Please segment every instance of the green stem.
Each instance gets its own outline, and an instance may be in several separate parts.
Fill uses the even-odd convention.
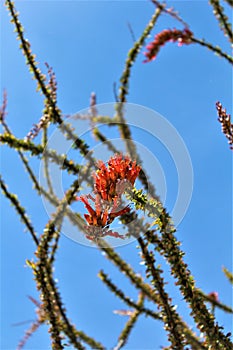
[[[171,305],[171,300],[165,290],[164,285],[164,280],[161,275],[162,271],[160,268],[155,268],[155,258],[153,252],[149,253],[147,246],[141,237],[137,239],[143,255],[145,263],[147,267],[146,271],[147,273],[147,277],[151,277],[151,282],[155,290],[158,294],[159,303],[158,304],[159,308],[161,308],[161,313],[163,316],[163,320],[165,327],[169,334],[168,338],[172,345],[172,349],[184,349],[185,343],[183,328],[180,321],[180,318],[175,309],[173,305]]]
[[[230,42],[233,43],[233,34],[231,29],[231,25],[228,21],[228,19],[224,12],[224,9],[220,4],[219,0],[210,0],[210,3],[213,7],[214,13],[219,23],[220,28],[223,30],[224,34],[228,37]]]
[[[132,300],[132,299],[126,296],[121,289],[113,283],[105,273],[101,270],[98,274],[98,276],[105,285],[117,296],[129,306],[137,310],[146,315],[158,320],[162,320],[162,318],[160,314],[155,312],[150,309],[143,307],[139,307],[139,305],[133,301]]]
[[[15,209],[18,213],[21,219],[30,233],[37,246],[39,242],[34,229],[26,213],[25,209],[20,203],[16,195],[8,191],[7,187],[4,182],[1,175],[0,176],[0,185],[3,193],[9,200]]]
[[[31,152],[32,155],[41,156],[45,156],[44,155],[50,159],[61,167],[61,169],[65,169],[69,172],[73,173],[75,175],[79,174],[81,167],[80,165],[76,164],[71,160],[69,159],[64,155],[60,155],[54,150],[49,149],[45,149],[42,145],[36,145],[32,142],[30,141],[26,141],[21,139],[17,139],[16,137],[11,134],[1,134],[0,137],[0,142],[7,144],[8,146],[17,150],[22,150]]]
[[[33,55],[31,51],[29,42],[24,38],[24,31],[22,26],[18,18],[18,15],[15,9],[13,2],[10,0],[6,0],[6,5],[10,13],[12,18],[12,22],[14,23],[17,34],[21,44],[20,46],[26,58],[26,64],[28,65],[38,84],[39,89],[40,89],[48,101],[49,105],[51,106],[52,110],[53,121],[57,123],[60,127],[62,132],[66,134],[68,140],[70,139],[74,141],[76,148],[80,150],[81,154],[82,154],[89,158],[89,148],[87,144],[76,135],[72,133],[72,128],[67,124],[63,122],[60,111],[56,105],[56,103],[53,98],[53,95],[46,86],[45,81],[45,77],[37,66],[35,59],[35,55]]]
[[[194,43],[196,43],[202,46],[207,48],[215,53],[221,57],[225,58],[230,64],[233,64],[233,58],[229,55],[221,50],[221,48],[217,46],[213,46],[213,45],[207,42],[203,39],[198,39],[194,37],[193,36],[190,40]]]

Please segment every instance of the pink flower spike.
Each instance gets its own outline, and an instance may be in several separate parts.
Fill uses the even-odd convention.
[[[173,29],[166,29],[155,35],[153,42],[149,43],[146,47],[147,51],[144,55],[148,58],[142,62],[147,62],[151,61],[155,59],[161,47],[165,45],[168,42],[178,42],[178,46],[181,46],[185,44],[187,45],[191,43],[191,39],[193,34],[188,28],[184,28],[183,30],[179,30],[175,28]]]
[[[125,237],[126,236],[122,235],[117,232],[112,232],[114,231],[110,230],[106,232],[102,235],[105,236],[112,236],[112,237],[124,239]]]

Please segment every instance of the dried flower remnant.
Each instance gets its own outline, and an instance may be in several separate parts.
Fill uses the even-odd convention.
[[[45,99],[45,108],[43,112],[43,114],[38,123],[33,125],[33,126],[24,139],[26,140],[24,141],[32,141],[40,132],[43,128],[49,125],[49,123],[52,119],[52,110],[49,102],[48,99]],[[50,93],[51,98],[56,105],[57,101],[57,83],[55,74],[52,68],[47,64],[49,63],[45,63],[46,66],[48,70],[48,82],[46,86],[47,91]]]
[[[95,92],[92,92],[90,98],[90,107],[89,112],[92,117],[96,117],[98,113],[98,111],[96,107],[97,101]]]
[[[23,338],[20,342],[17,347],[17,350],[19,350],[23,349],[26,344],[28,340],[46,320],[46,314],[43,307],[43,304],[40,303],[32,297],[30,296],[27,297],[37,306],[36,312],[37,316],[37,319],[32,323],[30,327],[26,332]]]
[[[214,301],[218,302],[219,301],[219,297],[218,292],[212,292],[207,295]]]
[[[7,114],[6,110],[7,106],[7,95],[6,90],[4,90],[3,95],[3,102],[0,108],[0,123],[4,123],[6,114]]]
[[[122,195],[127,188],[134,185],[136,179],[139,174],[141,167],[137,165],[135,161],[133,163],[129,157],[124,157],[118,153],[115,156],[111,157],[106,166],[102,161],[98,163],[98,169],[94,176],[95,183],[94,184],[94,196],[88,195],[79,197],[76,199],[83,202],[89,214],[83,214],[88,225],[85,227],[86,231],[86,237],[90,240],[100,237],[111,236],[118,238],[124,238],[124,236],[118,233],[108,229],[110,225],[116,217],[118,217],[130,211],[130,207],[128,205],[122,208]],[[90,205],[89,200],[91,200],[94,204],[94,208]]]
[[[217,292],[215,291],[214,291],[208,294],[208,301],[212,304],[211,309],[212,314],[214,315],[216,304],[217,303],[219,302],[219,296]]]
[[[219,101],[216,103],[216,107],[218,114],[218,121],[221,123],[222,127],[222,131],[226,136],[228,140],[229,146],[230,144],[230,149],[233,150],[233,125],[231,122],[231,115],[226,113],[226,109],[223,109],[222,105]]]
[[[130,310],[114,310],[113,313],[116,314],[124,316],[132,316],[134,313],[134,311]]]
[[[185,30],[171,29],[166,29],[155,35],[153,42],[149,43],[146,47],[148,51],[143,54],[146,56],[146,60],[144,60],[144,63],[150,62],[156,58],[159,51],[161,47],[165,45],[168,42],[178,42],[178,46],[181,46],[185,44],[187,45],[191,43],[191,39],[193,35],[193,33],[187,28],[183,29]]]

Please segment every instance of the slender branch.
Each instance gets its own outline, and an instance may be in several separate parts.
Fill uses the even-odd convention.
[[[147,26],[139,39],[135,42],[133,47],[129,52],[126,60],[125,67],[120,79],[121,84],[119,90],[119,94],[118,98],[120,102],[116,104],[116,108],[117,116],[118,120],[120,123],[118,127],[122,138],[125,141],[127,149],[132,159],[136,159],[136,148],[132,140],[130,128],[128,126],[123,115],[124,104],[127,100],[125,99],[128,94],[129,90],[129,81],[131,73],[131,69],[136,59],[145,40],[150,33],[162,12],[162,11],[159,7],[155,12]]]
[[[122,106],[123,103],[126,102],[126,96],[128,95],[129,89],[129,80],[131,73],[131,69],[146,39],[149,35],[154,26],[162,12],[162,11],[165,6],[166,5],[161,5],[161,7],[157,8],[151,19],[140,37],[134,44],[132,48],[128,53],[128,55],[125,63],[125,67],[120,79],[121,85],[119,89],[119,95],[118,97],[120,102],[119,105],[119,110],[121,110]],[[124,123],[124,121],[120,115],[120,121]]]
[[[105,285],[117,296],[129,306],[137,310],[146,315],[158,320],[162,320],[162,318],[160,314],[155,312],[150,309],[143,307],[144,306],[141,307],[130,298],[125,295],[121,289],[113,283],[107,275],[101,270],[98,274],[98,276]]]
[[[227,268],[223,267],[223,271],[225,275],[228,279],[231,284],[233,284],[233,273],[228,270]]]
[[[61,314],[64,321],[64,326],[65,330],[64,330],[68,337],[70,337],[74,345],[76,344],[76,348],[82,348],[77,346],[77,342],[75,337],[79,337],[85,340],[88,344],[93,346],[99,349],[105,349],[100,343],[96,342],[91,338],[84,333],[80,331],[76,331],[70,323],[67,318],[65,312],[62,307],[62,304],[59,298],[53,279],[50,279],[50,285],[52,286],[53,294],[55,297],[57,304],[59,304],[59,309]],[[21,206],[17,200],[16,196],[9,193],[7,189],[2,180],[1,181],[1,186],[5,194],[15,205],[16,209],[22,217],[25,224],[33,236],[34,241],[38,246],[39,242],[35,235],[34,230],[30,223],[30,222],[24,213],[24,209]],[[28,164],[26,159],[20,151],[18,151],[34,183],[37,190],[45,195],[47,199],[49,199],[53,204],[57,206],[59,202],[55,198],[50,195],[41,187],[39,185],[31,169]],[[68,217],[73,220],[71,221],[77,223],[77,216],[74,217],[72,211],[69,215],[67,212]],[[51,257],[53,257],[55,253],[56,248],[53,247],[52,254],[51,252]],[[56,345],[58,349],[60,345],[58,339]],[[50,310],[51,305],[50,303],[46,306]],[[42,272],[42,283],[43,281],[43,274]],[[54,261],[52,258],[50,262]],[[8,127],[8,132],[10,131]],[[74,333],[76,335],[74,338]],[[56,325],[53,326],[56,327]]]
[[[157,313],[148,308],[143,307],[141,308],[130,298],[125,295],[122,290],[119,289],[102,270],[101,270],[98,275],[99,277],[108,288],[117,296],[130,307],[131,307],[145,314],[145,316],[149,316],[153,318],[154,319],[162,321],[162,317],[160,313]],[[185,323],[181,320],[183,331],[186,337],[189,344],[192,345],[192,349],[195,350],[206,350],[207,348],[204,344],[199,341],[197,337],[188,327]]]
[[[100,131],[97,127],[94,127],[92,130],[93,135],[99,140],[106,145],[109,150],[114,153],[119,153],[119,152],[109,139],[106,138]]]
[[[132,267],[123,260],[106,241],[102,239],[98,238],[95,242],[100,249],[104,252],[106,257],[113,263],[114,263],[117,268],[125,274],[136,288],[140,290],[152,301],[156,304],[158,303],[158,299],[151,286],[143,281],[142,277],[135,273]]]
[[[233,313],[233,309],[230,307],[217,300],[215,300],[209,295],[204,293],[203,291],[199,290],[200,295],[202,295],[204,300],[208,301],[209,302],[216,307],[217,307],[222,310],[228,313]]]
[[[169,15],[178,21],[182,24],[187,28],[190,26],[179,16],[178,12],[175,12],[173,8],[168,8],[164,7],[162,3],[160,1],[156,0],[151,0],[154,5],[162,9],[163,12]]]
[[[76,179],[68,191],[66,193],[64,197],[60,202],[58,207],[55,213],[52,215],[53,219],[51,219],[47,225],[47,228],[45,229],[40,241],[40,243],[38,247],[38,252],[39,252],[44,255],[48,255],[49,245],[49,243],[53,240],[54,236],[55,236],[57,240],[57,235],[60,236],[59,232],[54,228],[58,226],[61,227],[63,219],[65,214],[66,208],[73,201],[79,187],[79,183]],[[53,256],[55,253],[55,251],[53,251]],[[57,243],[56,246],[57,248]],[[51,264],[51,259],[50,262]]]
[[[40,245],[38,246],[37,255],[39,258],[38,269],[37,271],[39,276],[44,273],[48,284],[48,285],[44,287],[48,289],[47,290],[51,289],[51,296],[56,300],[56,304],[60,314],[63,320],[65,328],[64,331],[67,335],[74,346],[78,349],[84,349],[81,343],[77,340],[77,336],[81,338],[83,336],[86,342],[93,345],[96,349],[104,349],[104,347],[93,339],[81,332],[76,331],[73,325],[71,325],[67,317],[64,309],[59,295],[52,276],[52,272],[51,263],[54,259],[50,260],[48,256],[49,244],[56,235],[56,231],[55,226],[60,224],[64,214],[66,206],[71,203],[79,186],[78,181],[75,181],[73,186],[71,188],[66,194],[62,201],[61,201],[56,213],[55,213],[53,218],[47,225],[42,236],[40,241]],[[41,279],[38,278],[39,286],[43,289],[43,284],[41,283]]]
[[[76,175],[78,174],[81,168],[81,166],[77,164],[76,164],[70,159],[69,159],[64,155],[60,155],[54,150],[49,149],[45,148],[41,145],[36,145],[32,142],[30,141],[26,141],[21,139],[17,139],[16,137],[11,134],[1,134],[0,137],[0,142],[7,144],[8,146],[17,150],[22,150],[31,152],[32,155],[41,156],[45,155],[62,168]]]
[[[36,321],[32,323],[29,329],[27,329],[23,338],[19,343],[17,347],[17,350],[22,350],[28,340],[33,334],[33,332],[34,334],[41,325],[43,323],[38,320],[36,320]]]
[[[232,7],[233,7],[233,0],[225,0],[228,4],[229,5]]]
[[[38,191],[38,192],[40,196],[40,187],[35,175],[34,174],[29,164],[28,160],[20,150],[17,150],[17,152],[28,173],[30,178],[31,178],[32,182],[34,185],[36,190]],[[13,135],[5,120],[2,120],[1,123],[2,124],[4,129],[7,134]]]
[[[233,35],[231,27],[231,25],[228,21],[228,17],[225,15],[224,10],[224,9],[220,4],[219,0],[210,0],[210,4],[212,5],[214,11],[214,15],[215,15],[219,23],[220,28],[222,29],[224,33],[228,38],[231,43],[233,43]]]
[[[125,276],[129,279],[134,286],[141,291],[146,297],[157,305],[160,303],[158,296],[154,289],[151,288],[151,286],[143,281],[142,277],[135,273],[130,265],[125,262],[111,247],[107,242],[102,239],[97,239],[96,243],[100,249],[104,252],[106,257],[113,263],[116,265],[119,270],[123,272]],[[206,347],[198,341],[192,333],[188,329],[186,325],[182,323],[184,334],[185,332],[189,343],[198,345],[200,349],[206,349]]]
[[[221,48],[217,46],[213,46],[213,45],[207,42],[203,39],[198,39],[192,36],[190,40],[194,43],[196,43],[202,46],[207,48],[212,51],[219,56],[224,58],[231,64],[233,64],[233,58],[229,55],[221,50]]]
[[[60,203],[59,199],[54,195],[49,194],[42,186],[40,186],[36,178],[36,177],[28,163],[28,161],[21,151],[16,151],[20,154],[19,155],[22,160],[35,188],[38,192],[39,195],[43,195],[53,206],[58,207]],[[68,208],[66,208],[65,214],[73,224],[82,230],[84,225],[84,221],[80,215],[81,214],[75,213]],[[81,184],[81,180],[79,178],[79,184]]]
[[[91,346],[93,349],[97,349],[104,350],[104,346],[100,343],[96,341],[92,338],[84,333],[84,332],[76,330],[76,329],[71,323],[68,318],[66,314],[66,310],[64,308],[59,294],[53,278],[49,277],[50,275],[49,276],[50,271],[48,265],[46,267],[46,277],[48,278],[48,282],[50,285],[51,289],[51,293],[53,296],[53,300],[55,300],[58,309],[63,321],[62,323],[63,327],[62,329],[76,349],[81,349],[79,350],[85,349],[78,339],[80,338],[81,339]]]
[[[158,294],[159,303],[158,304],[159,308],[161,308],[161,313],[163,316],[163,320],[165,328],[168,332],[168,338],[172,345],[172,348],[177,349],[184,349],[185,343],[183,328],[180,322],[180,318],[175,310],[175,306],[171,305],[171,299],[166,292],[164,288],[164,281],[161,276],[162,270],[155,267],[155,258],[153,253],[148,251],[147,245],[146,245],[141,237],[137,239],[141,249],[147,269],[146,268],[147,278],[151,277],[151,282]]]
[[[204,303],[204,300],[195,286],[194,279],[183,260],[184,252],[179,248],[180,242],[176,240],[175,235],[174,237],[175,230],[173,226],[169,215],[159,202],[150,201],[150,205],[153,205],[156,209],[156,220],[154,224],[156,224],[161,234],[161,239],[156,234],[151,231],[146,232],[146,237],[148,242],[154,244],[156,249],[166,258],[171,267],[171,272],[177,280],[177,285],[179,285],[184,298],[190,305],[192,309],[192,314],[198,327],[201,331],[206,333],[209,343],[215,346],[220,343],[230,349],[232,345],[228,337],[223,334],[218,325],[214,323],[214,317],[207,309]],[[154,216],[154,211],[149,213]],[[147,211],[150,206],[147,206]],[[135,190],[133,194],[136,194]],[[142,202],[140,206],[143,206]]]
[[[127,22],[127,26],[129,30],[132,40],[134,43],[136,41],[136,37],[133,30],[132,26],[130,22]]]
[[[130,280],[136,288],[142,291],[138,304],[133,303],[135,310],[120,337],[116,349],[120,349],[127,341],[129,333],[140,314],[146,310],[143,305],[144,295],[162,308],[162,316],[174,349],[182,349],[184,345],[190,330],[183,327],[184,323],[174,309],[164,288],[160,269],[155,267],[154,254],[148,251],[148,245],[153,244],[158,251],[166,258],[171,267],[171,272],[175,277],[182,293],[192,309],[192,314],[200,330],[207,335],[205,344],[216,349],[228,349],[232,348],[229,338],[221,332],[221,327],[214,323],[214,318],[208,311],[204,303],[208,299],[196,288],[191,274],[183,260],[183,253],[179,247],[180,243],[176,239],[174,235],[175,231],[171,219],[155,194],[155,199],[149,200],[141,191],[134,191],[133,196],[136,209],[147,209],[150,216],[157,217],[154,223],[156,230],[144,231],[144,239],[136,235],[145,259],[147,270],[147,277],[151,278],[155,288],[144,282],[124,260],[103,240],[97,238],[96,243],[106,255]],[[39,185],[35,176],[21,150],[28,150],[34,155],[40,156],[44,151],[44,146],[22,141],[15,138],[4,123],[6,111],[5,101],[0,111],[0,119],[8,135],[1,135],[0,140],[8,144],[18,152],[38,192],[43,194],[58,207],[53,217],[48,223],[39,241],[35,234],[34,241],[38,247],[37,254],[39,260],[35,270],[38,285],[42,292],[43,306],[47,313],[47,317],[50,322],[50,328],[53,341],[53,349],[63,349],[61,334],[64,332],[76,348],[85,349],[78,339],[85,341],[91,348],[104,349],[102,345],[82,332],[75,329],[68,319],[53,277],[53,271],[52,267],[59,240],[62,222],[65,214],[78,225],[76,214],[71,214],[67,205],[71,204],[78,189],[80,182],[76,181],[67,192],[64,198],[60,201],[53,195],[52,186],[49,176],[47,158],[51,158],[58,164],[62,163],[62,169],[66,169],[76,175],[80,172],[80,166],[51,150],[46,150],[45,156],[47,181],[50,194]],[[89,151],[88,145],[74,134],[70,126],[63,122],[61,112],[57,106],[57,101],[45,82],[45,78],[39,69],[34,56],[31,51],[29,42],[25,39],[22,27],[12,1],[5,0],[20,40],[23,53],[40,89],[45,96],[47,105],[51,110],[50,120],[58,124],[68,139],[72,139],[75,143],[75,147],[89,159],[90,168],[96,163]],[[130,130],[124,119],[123,113],[124,103],[129,92],[128,88],[131,69],[144,42],[161,13],[169,11],[156,0],[152,0],[158,7],[153,17],[140,38],[130,51],[121,80],[119,95],[120,102],[116,109],[118,117],[113,119],[121,122],[120,131],[131,157],[139,160]],[[3,192],[13,205],[31,234],[35,232],[23,208],[15,195],[9,192],[3,181],[0,177]],[[233,63],[233,59],[219,48],[202,40],[192,37],[192,41],[206,47]],[[117,295],[129,302],[127,298],[121,290],[116,288],[111,282],[104,278],[107,285]],[[230,38],[229,25],[227,21],[223,25],[225,31]],[[94,132],[103,141],[105,137],[96,128]],[[182,18],[171,11],[170,15],[182,22]],[[219,0],[210,0],[217,6],[221,9]],[[141,182],[145,185],[146,178],[143,173]],[[108,141],[108,145],[114,151],[114,146]],[[95,114],[96,121],[103,118]],[[159,229],[161,236],[155,234]],[[223,13],[221,20],[225,20]],[[192,344],[189,338],[188,344]],[[110,123],[109,118],[105,119]],[[231,4],[231,0],[226,1]]]
[[[142,163],[138,154],[137,153],[135,145],[132,139],[130,128],[127,124],[123,115],[124,103],[127,102],[126,96],[128,95],[129,89],[129,81],[131,74],[131,69],[146,39],[154,27],[165,6],[166,5],[160,5],[156,10],[139,39],[135,42],[133,47],[129,52],[125,63],[125,67],[120,79],[121,84],[119,90],[119,94],[118,98],[120,102],[116,104],[116,119],[120,122],[118,126],[119,131],[122,138],[125,142],[127,150],[129,152],[131,159],[136,159],[138,163]],[[147,179],[150,179],[143,168],[144,178],[140,180],[143,180],[144,187],[148,186]],[[157,198],[156,192],[154,187],[150,182],[150,190],[153,196]]]
[[[62,349],[59,338],[58,329],[59,325],[55,321],[54,317],[57,317],[51,309],[55,299],[64,323],[64,331],[71,340],[78,350],[82,348],[78,344],[76,338],[77,337],[83,338],[88,344],[93,345],[98,349],[105,349],[100,343],[96,342],[91,338],[84,334],[86,333],[80,331],[76,331],[67,318],[62,306],[58,292],[54,282],[52,278],[49,278],[50,286],[52,289],[52,304],[46,299],[48,303],[46,305],[48,311],[52,318],[52,328],[53,335],[56,339],[54,341],[54,349]],[[6,186],[0,177],[1,187],[3,191],[7,198],[9,198],[12,203],[21,217],[26,226],[32,235],[33,239],[38,246],[39,241],[37,238],[33,228],[29,220],[25,214],[24,209],[20,204],[16,196],[12,194],[8,191]],[[48,275],[52,270],[47,266],[47,260],[44,260],[42,265],[45,264],[46,268],[46,276],[42,270],[40,270],[40,281],[45,294],[48,292],[45,284],[44,286],[44,281]],[[42,240],[43,244],[48,245],[48,240]],[[38,189],[41,190],[41,188]]]
[[[134,311],[127,322],[118,339],[118,343],[117,344],[115,348],[114,346],[114,350],[119,350],[127,343],[130,333],[132,330],[138,318],[141,313],[139,310],[142,306],[143,308],[144,298],[143,293],[139,293],[139,296],[137,304],[138,308]]]
[[[72,118],[74,120],[86,120],[91,121],[95,124],[97,123],[110,124],[110,126],[112,126],[116,125],[117,121],[117,118],[108,116],[109,115],[103,116],[105,115],[99,115],[93,116],[90,114],[83,114],[75,113],[69,118]]]
[[[34,173],[29,164],[28,160],[21,151],[16,149],[16,150],[20,157],[31,179],[33,184],[39,195],[44,195],[44,196],[53,206],[58,207],[60,202],[58,198],[57,198],[54,193],[53,195],[48,193],[42,186],[40,186]],[[65,214],[73,224],[82,230],[84,225],[84,221],[80,215],[78,213],[74,214],[73,211],[69,210],[69,208],[66,208],[66,210]],[[6,132],[14,136],[5,121],[3,119],[2,124]],[[80,186],[82,182],[85,177],[81,175],[79,178],[79,184]],[[88,175],[90,173],[85,171],[85,168],[84,173]],[[86,179],[88,180],[90,178],[89,177]]]
[[[38,269],[35,273],[37,283],[37,287],[41,290],[41,297],[46,315],[51,325],[50,330],[52,341],[52,349],[57,350],[63,349],[61,332],[60,319],[57,312],[56,307],[54,303],[54,297],[51,293],[50,288],[48,288],[48,281],[50,280],[51,268],[48,275],[48,271],[45,272],[46,260],[46,256],[40,256],[40,261],[38,265]]]
[[[229,337],[224,335],[217,324],[214,321],[214,317],[205,306],[203,297],[195,286],[194,279],[183,260],[184,252],[179,248],[180,242],[176,240],[174,234],[176,230],[175,229],[170,216],[160,202],[153,199],[148,200],[146,195],[145,195],[140,191],[133,189],[131,196],[131,200],[135,202],[136,209],[147,210],[150,216],[157,218],[152,225],[156,225],[161,234],[161,239],[155,232],[155,230],[148,231],[144,234],[148,242],[154,244],[156,250],[158,250],[167,260],[171,267],[171,273],[177,280],[177,285],[179,285],[181,292],[184,296],[184,299],[189,303],[192,310],[192,314],[198,327],[201,331],[206,333],[209,343],[215,346],[219,343],[229,348],[232,344],[229,339]]]
[[[26,64],[28,65],[38,84],[38,88],[42,91],[52,109],[53,121],[57,123],[60,127],[62,132],[66,134],[68,140],[73,140],[76,148],[80,150],[81,154],[82,154],[89,158],[89,148],[87,144],[76,135],[72,131],[71,127],[63,122],[60,111],[56,105],[56,101],[54,101],[53,96],[53,92],[50,92],[46,85],[45,81],[45,77],[37,66],[37,62],[35,60],[35,55],[33,55],[31,51],[30,44],[24,37],[24,31],[22,26],[18,18],[18,15],[15,9],[13,2],[10,0],[6,0],[6,5],[10,13],[12,18],[12,22],[14,23],[16,32],[21,43],[20,47],[22,50],[26,58]]]
[[[34,242],[38,245],[39,241],[36,235],[36,233],[26,213],[26,212],[25,208],[21,205],[16,195],[8,191],[7,187],[4,182],[1,175],[0,176],[0,183],[3,194],[7,197],[19,215],[22,221],[23,222],[30,233],[32,237]]]

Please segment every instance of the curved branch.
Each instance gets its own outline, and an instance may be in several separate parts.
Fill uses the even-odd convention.
[[[194,43],[196,43],[202,46],[207,48],[219,56],[226,59],[229,63],[233,65],[233,58],[229,55],[221,50],[221,48],[217,46],[215,46],[207,42],[203,39],[200,39],[193,37],[190,40]]]

